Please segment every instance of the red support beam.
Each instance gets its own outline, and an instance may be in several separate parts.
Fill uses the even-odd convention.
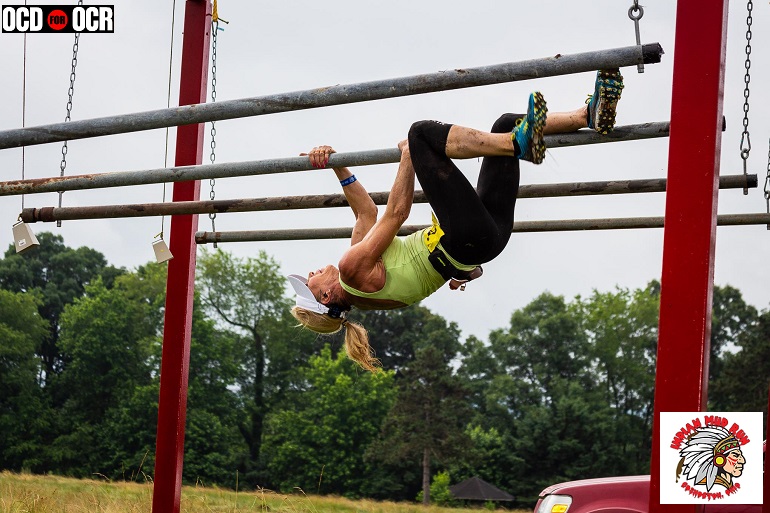
[[[767,436],[765,436],[765,480],[762,488],[765,493],[762,502],[762,513],[770,513],[770,496],[767,495],[770,493],[770,459],[767,458]],[[765,435],[770,431],[770,394],[768,394],[767,415],[767,424],[765,424]]]
[[[724,69],[726,50],[728,0],[678,0],[677,10],[666,205],[656,383],[654,403],[654,421],[651,472],[650,513],[696,511],[695,506],[660,505],[660,412],[703,411],[706,405],[710,342],[717,204],[723,103]]]
[[[160,382],[160,392],[152,511],[158,513],[178,513],[180,508],[185,428],[196,257],[196,246],[194,238],[198,223],[198,215],[172,216],[170,232],[170,251],[175,257],[169,261]],[[186,0],[180,83],[179,106],[206,102],[211,20],[211,4],[209,0]],[[175,166],[202,164],[204,133],[204,124],[178,126],[177,133]],[[174,183],[173,201],[198,201],[200,196],[200,181]]]
[[[767,434],[770,433],[770,392],[768,395],[768,412],[765,437],[765,450],[764,467],[763,506],[762,513],[770,513],[770,459],[766,457]]]

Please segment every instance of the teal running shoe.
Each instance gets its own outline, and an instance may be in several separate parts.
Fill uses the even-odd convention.
[[[609,133],[614,129],[617,104],[621,96],[622,89],[624,89],[623,78],[618,68],[613,70],[599,70],[596,77],[594,94],[588,96],[586,102],[588,105],[588,126],[601,134],[605,135]]]
[[[546,102],[541,92],[535,92],[530,95],[526,117],[518,120],[516,125],[511,133],[511,139],[516,141],[519,148],[519,153],[515,156],[521,160],[525,160],[537,164],[542,163],[545,157],[545,152],[546,148],[543,133],[546,121],[547,111]]]

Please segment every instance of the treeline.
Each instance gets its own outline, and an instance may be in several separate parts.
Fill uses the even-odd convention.
[[[369,328],[371,341],[386,372],[367,374],[340,354],[341,340],[298,329],[288,312],[292,304],[280,266],[265,253],[242,260],[225,251],[202,251],[199,257],[192,336],[184,468],[185,482],[232,487],[249,487],[396,500],[413,500],[434,475],[448,473],[453,483],[475,475],[515,495],[521,506],[531,506],[542,487],[563,480],[649,473],[659,290],[657,281],[639,290],[618,289],[569,300],[545,293],[511,315],[509,326],[491,332],[488,339],[462,338],[458,327],[421,306],[386,312],[355,312],[355,318]],[[38,249],[17,256],[11,246],[0,261],[0,469],[143,481],[153,477],[166,266],[150,263],[132,271],[111,267],[95,249],[67,247],[60,236],[42,232]],[[713,411],[766,411],[770,360],[770,313],[745,304],[738,289],[715,287],[712,329],[709,405]]]

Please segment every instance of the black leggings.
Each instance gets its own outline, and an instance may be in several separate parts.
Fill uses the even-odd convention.
[[[461,263],[471,265],[489,262],[502,252],[510,239],[513,223],[514,211],[520,180],[519,161],[516,157],[491,156],[483,158],[476,191],[446,153],[446,142],[451,125],[435,121],[420,121],[413,124],[409,132],[409,147],[417,178],[444,232],[441,243],[449,255]],[[513,130],[516,120],[525,116],[517,114],[504,114],[494,123],[491,133],[507,133]]]

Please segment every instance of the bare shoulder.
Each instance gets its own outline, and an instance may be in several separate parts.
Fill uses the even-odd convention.
[[[381,289],[385,283],[385,269],[381,258],[372,259],[371,256],[363,253],[364,248],[357,244],[346,251],[340,260],[338,266],[341,280],[346,284],[354,288],[363,292],[375,292]]]

